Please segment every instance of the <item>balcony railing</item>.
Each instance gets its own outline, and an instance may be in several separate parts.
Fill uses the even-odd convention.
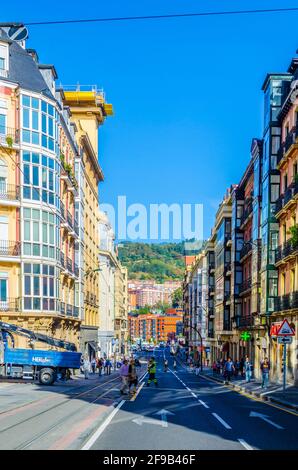
[[[74,265],[74,273],[76,277],[79,277],[79,268],[77,264],[75,262]]]
[[[283,141],[278,152],[277,161],[277,163],[278,165],[284,156],[288,151],[292,145],[296,143],[297,134],[298,128],[297,130],[296,126],[293,126],[291,130],[287,136],[284,142]]]
[[[231,320],[224,320],[223,325],[223,330],[226,331],[231,331]]]
[[[70,214],[69,210],[67,210],[67,221],[70,227],[73,228],[73,219],[71,213]]]
[[[4,183],[0,183],[0,200],[20,200],[20,187],[16,185],[13,185]]]
[[[65,315],[65,310],[66,312],[65,308],[65,304],[66,303],[62,302],[60,304],[60,310],[61,314]]]
[[[241,225],[243,225],[248,218],[251,213],[252,213],[253,209],[252,198],[247,199],[247,200],[245,205],[243,214],[241,218]]]
[[[74,224],[74,230],[77,235],[79,235],[79,226],[77,221],[75,219]]]
[[[289,239],[283,244],[278,247],[275,251],[275,261],[276,263],[289,256],[297,252],[298,250],[298,244],[294,243],[292,239]]]
[[[274,300],[274,307],[275,311],[279,311],[295,309],[298,308],[298,291],[294,291],[285,295],[277,297]]]
[[[8,298],[5,300],[0,300],[0,312],[19,312],[20,310],[20,298]]]
[[[60,261],[63,268],[65,268],[65,256],[63,252],[60,252]]]
[[[21,244],[20,242],[4,240],[0,240],[0,256],[20,256],[21,250]]]
[[[254,325],[254,316],[252,315],[243,315],[236,317],[235,318],[237,328],[245,327],[249,327]]]
[[[242,284],[241,284],[239,288],[239,292],[242,293],[252,288],[251,287],[252,280],[250,276],[248,279],[244,280]]]
[[[67,258],[67,270],[72,273],[73,272],[72,261],[68,256]]]
[[[60,203],[60,209],[61,215],[63,218],[64,220],[65,218],[65,206],[63,202],[61,200]]]
[[[252,243],[250,242],[244,242],[242,249],[240,251],[240,259],[244,258],[247,255],[252,251]]]
[[[73,309],[73,316],[77,318],[79,317],[79,307],[74,306]]]
[[[73,306],[71,304],[67,304],[66,306],[66,310],[67,316],[73,316]]]
[[[17,143],[18,145],[19,141],[19,132],[17,129],[9,127],[1,126],[0,124],[0,143],[2,146],[11,147],[15,144]]]

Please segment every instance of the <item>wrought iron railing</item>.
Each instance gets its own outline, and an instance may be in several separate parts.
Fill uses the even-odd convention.
[[[21,243],[16,241],[0,240],[0,256],[20,256],[21,252]]]

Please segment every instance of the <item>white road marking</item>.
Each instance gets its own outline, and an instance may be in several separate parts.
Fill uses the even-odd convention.
[[[130,401],[135,401],[138,395],[145,384],[145,382],[142,382],[141,386],[139,387],[136,393],[131,399]]]
[[[244,440],[239,438],[238,440],[241,445],[247,450],[254,450],[253,447],[252,447]]]
[[[205,408],[209,409],[209,407],[204,401],[200,400],[199,401]]]
[[[106,419],[90,438],[84,445],[81,450],[89,450],[111,422],[113,418],[117,413],[123,405],[125,402],[125,400],[121,400],[117,406]]]
[[[227,429],[232,429],[231,426],[228,425],[218,414],[214,413],[211,414]]]
[[[197,398],[197,395],[195,393],[191,392],[192,396],[195,398]]]
[[[270,420],[268,416],[261,413],[256,412],[252,411],[249,416],[252,417],[256,417],[261,419],[278,429],[282,430],[285,429],[281,426],[277,424]]]

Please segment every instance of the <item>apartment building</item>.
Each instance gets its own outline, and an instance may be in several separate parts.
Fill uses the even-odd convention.
[[[82,258],[79,232],[75,212],[75,199],[79,188],[74,166],[79,152],[75,141],[75,128],[71,125],[69,117],[63,108],[62,96],[55,84],[57,74],[54,66],[39,63],[36,51],[26,49],[25,40],[19,43],[7,37],[7,29],[1,28],[0,33],[0,59],[1,63],[0,84],[0,240],[0,319],[17,324],[79,345],[79,333],[82,317],[81,304],[82,300],[79,286],[81,278],[80,267],[76,261]],[[27,341],[21,337],[16,337],[16,347],[27,347]]]
[[[177,325],[180,321],[181,324],[183,318],[182,314],[166,314],[129,314],[129,335],[130,341],[153,341],[158,342],[162,341],[166,342],[170,338],[176,337]]]
[[[77,87],[63,87],[63,104],[69,108],[72,122],[76,129],[76,140],[81,161],[82,205],[77,204],[77,211],[81,213],[84,257],[83,270],[84,276],[82,286],[84,297],[84,309],[81,327],[81,350],[91,358],[97,355],[98,349],[98,332],[100,325],[100,274],[98,270],[99,242],[99,223],[100,219],[99,210],[99,183],[103,181],[103,173],[99,162],[98,147],[98,129],[104,122],[106,117],[113,114],[112,106],[105,102],[104,93],[95,86],[89,87],[75,86]]]

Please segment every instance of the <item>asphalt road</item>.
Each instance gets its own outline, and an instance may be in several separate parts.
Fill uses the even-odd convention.
[[[141,449],[148,450],[183,450],[188,449],[201,450],[298,449],[297,422],[297,414],[283,410],[240,394],[222,385],[191,374],[180,366],[173,372],[172,360],[167,349],[171,371],[163,372],[163,350],[155,352],[158,362],[158,388],[153,385],[146,387],[146,378],[141,382],[136,399],[124,398],[119,393],[120,381],[117,373],[99,378],[91,375],[88,381],[81,379],[46,387],[35,384],[0,384],[0,449],[80,449],[129,450]]]
[[[222,385],[191,374],[180,366],[173,372],[172,359],[169,355],[170,371],[165,373],[162,366],[163,358],[160,350],[157,369],[158,387],[143,385],[135,401],[123,403],[114,414],[113,419],[102,425],[95,436],[85,444],[85,448],[110,450],[123,449],[131,450],[142,449],[146,450],[181,449],[212,450],[293,449],[298,450],[297,415],[242,395]]]

